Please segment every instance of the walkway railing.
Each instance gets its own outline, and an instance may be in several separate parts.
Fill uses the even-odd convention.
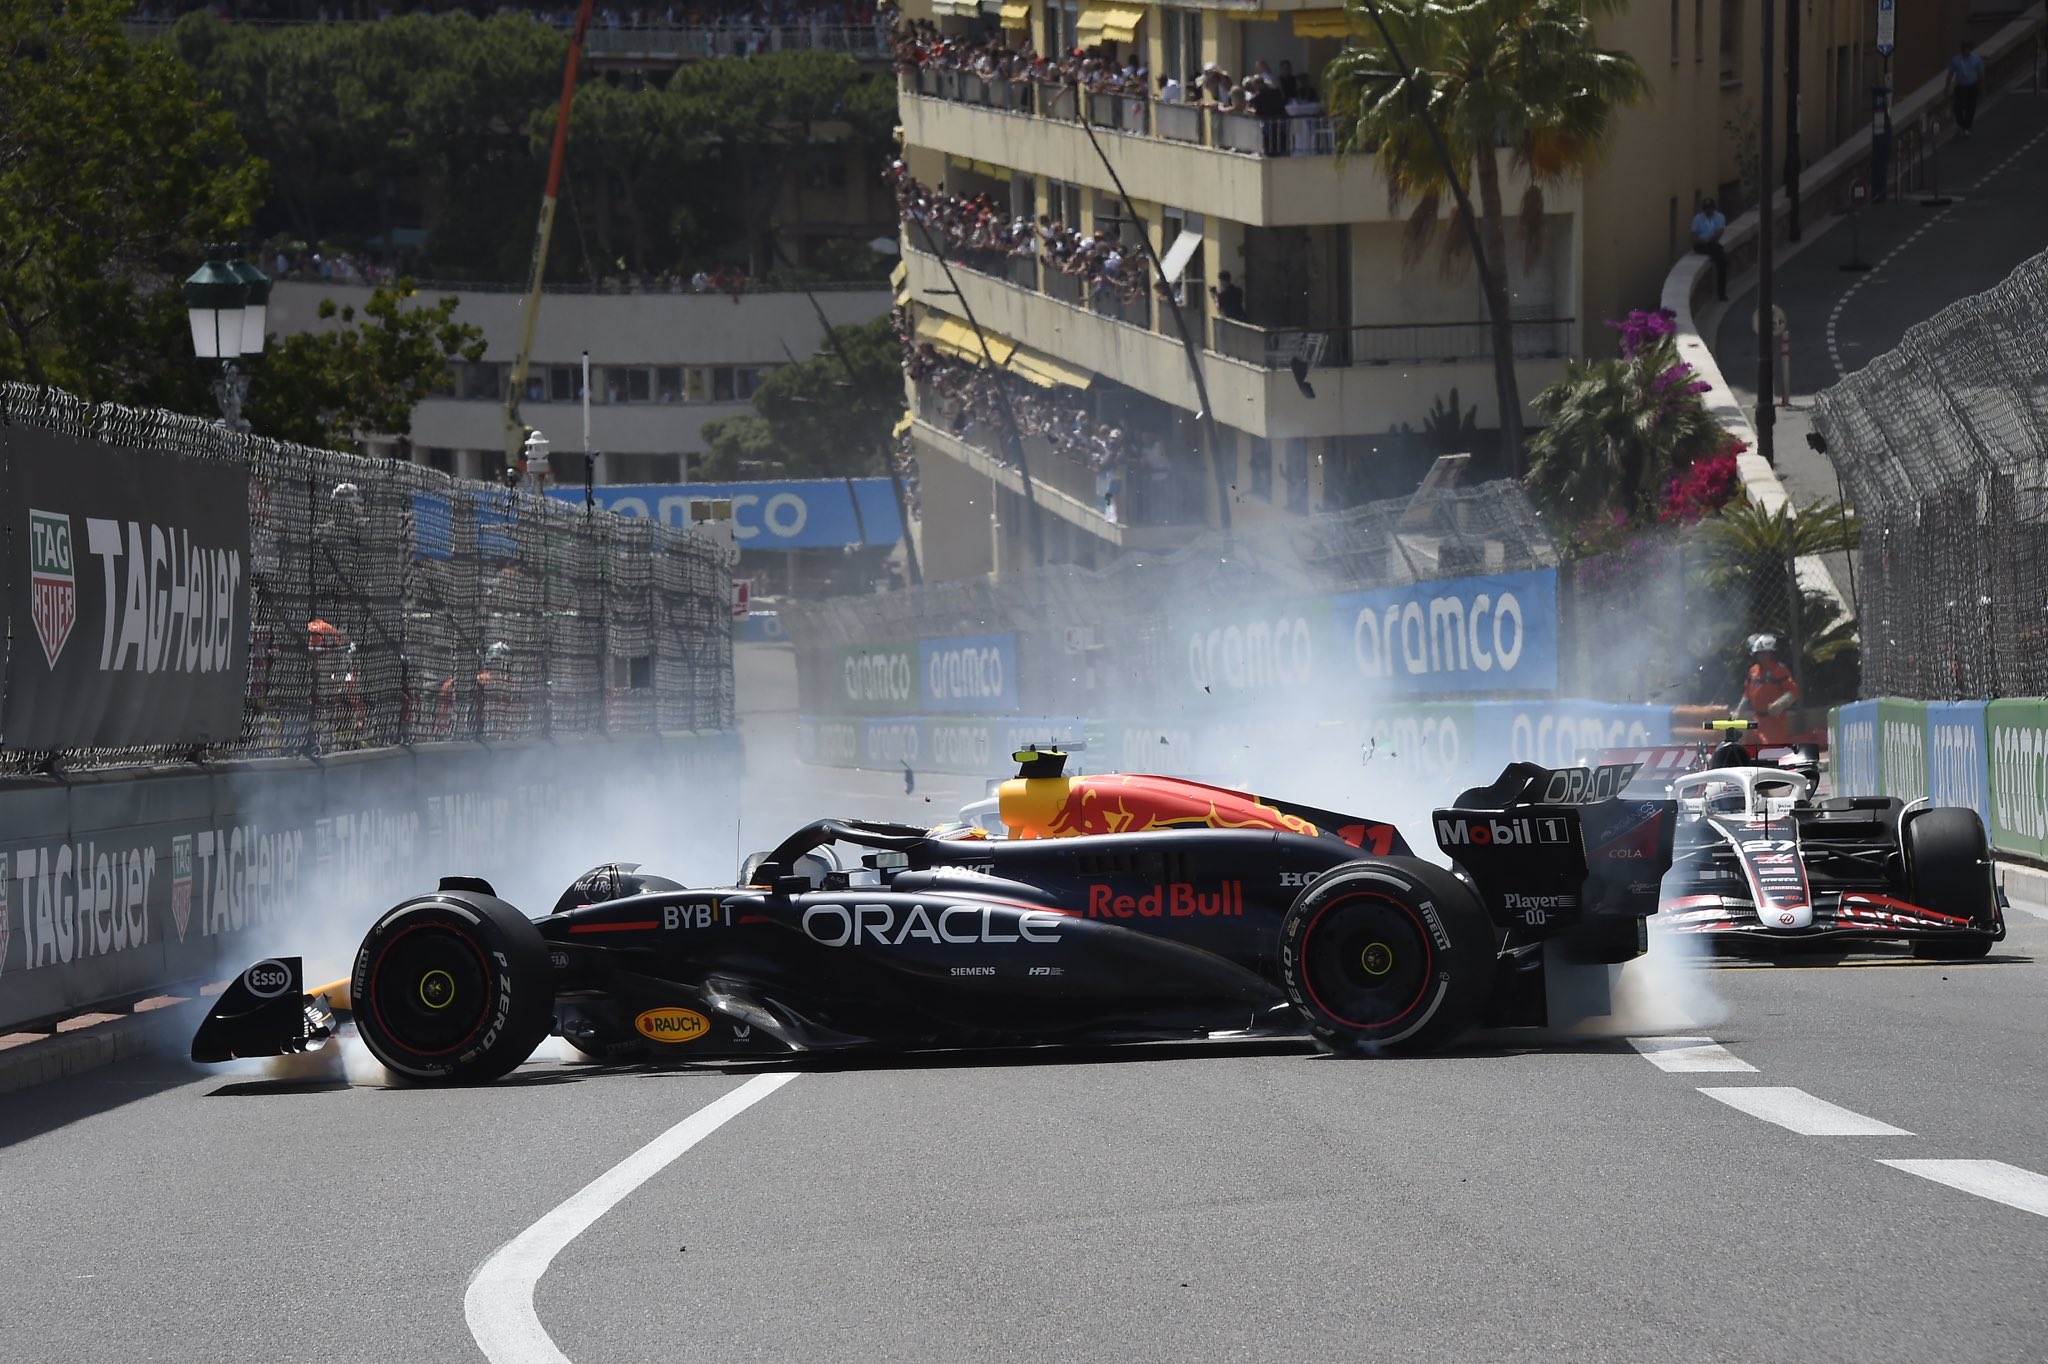
[[[730,24],[684,27],[655,26],[593,27],[587,35],[586,51],[593,59],[673,61],[747,56],[796,51],[841,52],[860,60],[879,61],[890,56],[886,27],[875,24],[832,24],[820,22],[789,24]],[[124,29],[131,41],[150,41],[166,37],[177,20],[158,17],[138,17],[125,20]],[[264,30],[324,24],[371,23],[379,21],[339,18],[324,20],[233,19],[228,21]],[[536,13],[536,21],[558,29],[564,26]]]
[[[1255,157],[1335,156],[1335,133],[1331,118],[1319,113],[1268,118],[1205,106],[1158,101],[1146,96],[1082,91],[1072,85],[988,79],[970,72],[924,68],[903,77],[903,90],[908,94],[1052,120],[1074,121],[1085,116],[1094,128],[1187,143]]]

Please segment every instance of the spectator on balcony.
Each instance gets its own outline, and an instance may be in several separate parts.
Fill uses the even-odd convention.
[[[1281,93],[1277,80],[1256,76],[1251,79],[1256,88],[1250,96],[1250,106],[1253,113],[1261,119],[1263,147],[1266,156],[1286,156],[1289,150],[1288,145],[1285,98]]]
[[[1219,271],[1217,277],[1219,284],[1211,288],[1211,293],[1220,314],[1230,320],[1241,322],[1245,321],[1244,299],[1242,290],[1234,281],[1230,271]]]
[[[1162,73],[1158,78],[1159,93],[1158,98],[1161,102],[1172,103],[1181,103],[1183,98],[1181,82],[1170,74]]]

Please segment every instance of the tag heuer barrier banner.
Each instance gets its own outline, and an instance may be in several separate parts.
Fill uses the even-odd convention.
[[[16,428],[4,432],[5,469],[0,475],[6,544],[5,599],[11,643],[0,700],[0,747],[21,750],[224,742],[239,737],[244,704],[250,608],[248,470],[238,464],[126,449],[34,429]]]

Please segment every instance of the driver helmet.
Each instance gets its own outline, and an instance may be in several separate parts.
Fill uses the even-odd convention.
[[[1752,657],[1765,654],[1776,655],[1779,651],[1779,642],[1775,635],[1767,633],[1758,633],[1747,637],[1748,651]]]
[[[1747,749],[1739,742],[1730,739],[1717,747],[1708,765],[1710,769],[1736,768],[1754,765],[1753,761]]]

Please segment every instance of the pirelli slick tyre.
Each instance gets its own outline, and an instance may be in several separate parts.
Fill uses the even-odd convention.
[[[548,1034],[553,1014],[552,969],[540,931],[514,907],[492,896],[464,891],[423,897],[388,910],[370,929],[359,948],[352,978],[351,998],[358,1031],[371,1053],[394,1074],[423,1083],[479,1083],[499,1078],[524,1061]]]
[[[1492,985],[1497,956],[1495,932],[1475,893],[1446,870],[1411,858],[1383,858],[1344,864],[1304,888],[1284,916],[1281,928],[1281,982],[1320,1046],[1340,1054],[1423,1052],[1444,1048],[1477,1022]]]
[[[1914,955],[1923,959],[1958,960],[1987,956],[2002,924],[1989,849],[1982,824],[1974,811],[1961,808],[1936,808],[1917,815],[1906,824],[1904,838],[1912,902],[1932,911],[1967,919],[1984,930],[1982,935],[1914,940]]]

